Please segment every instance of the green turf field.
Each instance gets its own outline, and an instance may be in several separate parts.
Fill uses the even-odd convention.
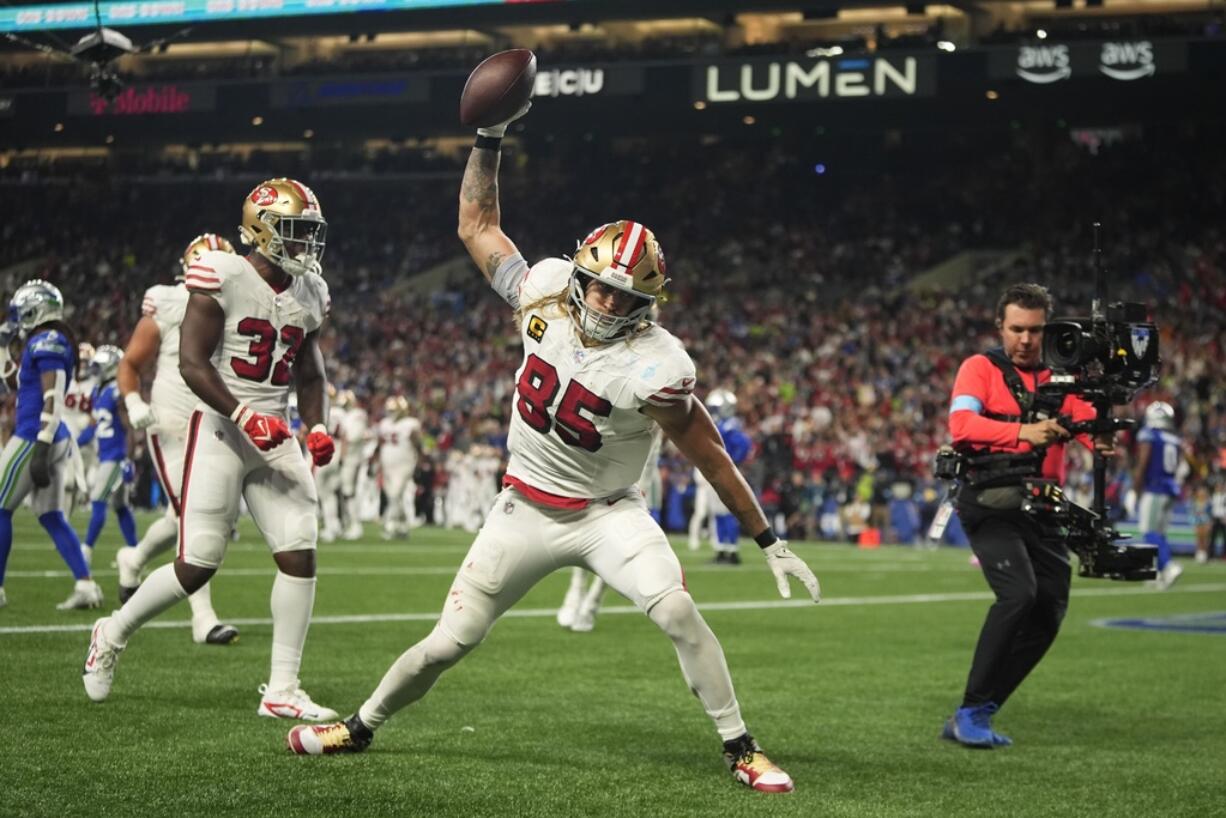
[[[1017,745],[1006,750],[972,751],[937,740],[942,721],[957,704],[988,593],[965,551],[856,550],[848,546],[794,546],[823,580],[824,604],[778,601],[772,578],[751,544],[742,568],[715,567],[677,541],[691,591],[724,645],[746,721],[768,752],[797,782],[791,795],[761,795],[736,785],[723,769],[715,731],[682,681],[671,646],[647,620],[611,594],[591,634],[563,633],[552,617],[566,585],[562,573],[548,578],[419,704],[397,715],[363,755],[298,759],[283,748],[289,722],[256,718],[257,688],[266,678],[269,649],[268,595],[274,567],[249,520],[214,585],[215,608],[242,628],[241,642],[226,649],[193,645],[183,603],[134,637],[119,664],[110,700],[88,702],[79,677],[95,612],[57,612],[54,607],[71,589],[64,566],[28,512],[20,511],[6,585],[10,604],[0,612],[0,816],[465,816],[984,815],[1205,816],[1226,814],[1226,635],[1109,629],[1092,624],[1099,618],[1176,616],[1226,611],[1226,565],[1191,566],[1175,588],[1163,594],[1130,584],[1078,580],[1062,637],[995,722]],[[306,648],[302,683],[316,700],[348,714],[358,706],[399,653],[429,630],[471,534],[431,529],[417,530],[411,544],[384,543],[369,525],[365,541],[322,546],[316,617]],[[94,561],[110,602],[114,601],[115,573],[107,568],[119,540],[112,519]]]

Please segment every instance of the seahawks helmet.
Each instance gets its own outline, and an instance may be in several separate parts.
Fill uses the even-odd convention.
[[[1156,401],[1148,405],[1145,411],[1145,426],[1152,428],[1168,430],[1173,429],[1175,418],[1174,408],[1169,403],[1162,401]]]
[[[123,354],[121,349],[113,345],[103,345],[97,348],[89,365],[89,373],[91,377],[96,378],[99,384],[107,383],[116,377],[118,366]]]
[[[9,321],[19,326],[20,330],[25,333],[43,324],[51,321],[62,320],[64,311],[64,301],[60,290],[54,285],[42,279],[35,279],[27,282],[17,289],[9,304]]]
[[[726,420],[736,415],[737,398],[730,390],[719,388],[710,392],[706,397],[705,404],[712,416],[720,420]]]

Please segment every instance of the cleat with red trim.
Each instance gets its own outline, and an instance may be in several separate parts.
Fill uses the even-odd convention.
[[[109,616],[97,620],[94,625],[90,644],[82,674],[84,686],[88,697],[95,702],[102,702],[108,697],[113,681],[114,670],[120,653],[125,648],[109,641],[104,634],[104,625],[109,622]]]
[[[297,725],[289,731],[286,741],[287,748],[292,752],[299,755],[320,755],[347,752],[352,753],[364,751],[373,740],[373,731],[362,723],[358,715],[354,714],[347,720],[326,725]]]
[[[788,774],[769,760],[755,740],[748,734],[724,744],[724,760],[735,780],[757,791],[772,793],[784,793],[793,791],[795,785]]]
[[[261,717],[284,718],[318,722],[335,720],[338,716],[337,711],[315,704],[306,692],[300,688],[290,688],[278,691],[271,691],[267,685],[261,685],[259,689],[262,699],[256,713]]]

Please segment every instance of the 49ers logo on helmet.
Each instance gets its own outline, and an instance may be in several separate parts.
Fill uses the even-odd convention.
[[[275,189],[269,186],[265,185],[259,187],[251,194],[250,199],[255,205],[262,207],[266,207],[273,204],[277,201],[278,195]]]
[[[581,246],[593,243],[601,238],[611,225],[612,224],[605,224],[595,229],[589,233],[585,239],[581,242]]]

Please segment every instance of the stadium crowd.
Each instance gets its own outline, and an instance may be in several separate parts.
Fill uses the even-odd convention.
[[[1142,135],[1091,151],[1069,139],[1018,140],[1011,147],[971,150],[958,144],[930,157],[930,146],[900,146],[875,166],[815,166],[811,150],[781,140],[742,144],[624,146],[617,160],[618,178],[594,198],[583,174],[600,147],[582,141],[530,142],[506,155],[502,177],[503,224],[529,260],[567,253],[594,225],[629,214],[654,228],[664,246],[673,283],[660,320],[685,342],[698,367],[700,389],[731,388],[756,449],[746,472],[768,507],[786,517],[794,536],[845,536],[856,531],[846,510],[867,505],[878,517],[901,482],[932,512],[931,457],[944,440],[950,387],[960,359],[993,343],[992,306],[1004,282],[1031,280],[1047,284],[1057,296],[1057,314],[1088,311],[1090,218],[1104,219],[1113,298],[1144,300],[1162,328],[1163,380],[1136,406],[1160,397],[1175,404],[1195,462],[1193,484],[1220,472],[1226,451],[1226,241],[1219,216],[1226,204],[1226,159],[1204,134],[1192,130]],[[440,273],[433,287],[413,286],[410,278],[462,256],[454,231],[459,164],[406,180],[345,180],[322,161],[303,180],[315,186],[330,224],[324,268],[333,293],[333,314],[322,345],[332,381],[356,391],[376,418],[387,394],[406,393],[423,423],[434,493],[445,495],[449,452],[503,445],[519,340],[504,306],[467,262]],[[6,293],[26,278],[42,275],[61,286],[80,336],[96,344],[126,342],[146,286],[171,278],[183,243],[205,229],[231,235],[245,186],[223,174],[195,175],[179,170],[154,181],[117,174],[95,183],[43,175],[36,184],[10,184],[0,202],[0,268]],[[993,251],[962,281],[916,279],[962,251]],[[686,493],[690,470],[666,449],[663,466],[670,493]]]

